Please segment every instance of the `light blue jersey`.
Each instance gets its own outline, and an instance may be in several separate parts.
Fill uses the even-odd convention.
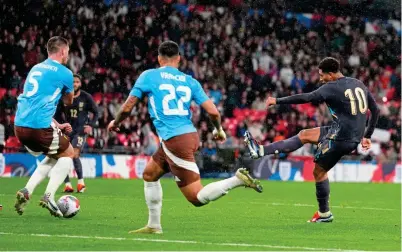
[[[190,109],[191,101],[194,100],[199,106],[209,99],[202,88],[199,82],[190,76],[183,73],[173,67],[160,67],[162,68],[148,70],[142,73],[137,80],[130,94],[131,96],[135,96],[142,99],[145,94],[149,99],[148,104],[149,112],[154,125],[159,135],[164,141],[176,136],[197,131],[191,120],[192,115]]]
[[[23,93],[18,98],[18,104],[15,121],[15,125],[18,126],[37,129],[50,127],[59,100],[62,94],[73,92],[73,74],[69,69],[56,61],[48,59],[34,66],[30,71],[25,81]]]

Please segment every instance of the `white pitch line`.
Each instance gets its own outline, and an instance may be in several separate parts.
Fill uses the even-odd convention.
[[[282,203],[272,202],[251,202],[248,204],[263,205],[282,206],[286,206],[305,207],[316,207],[316,205],[308,204],[303,204],[299,203],[291,204]],[[363,210],[367,210],[386,211],[400,211],[399,209],[383,208],[368,207],[364,207],[344,206],[330,206],[330,208],[352,209]]]
[[[139,238],[112,237],[94,236],[89,236],[67,235],[62,235],[40,234],[24,234],[18,233],[0,232],[0,235],[19,235],[23,236],[27,235],[35,237],[45,237],[66,238],[81,239],[104,240],[129,241],[151,242],[164,243],[190,244],[209,245],[216,246],[239,247],[258,247],[262,248],[285,249],[291,249],[293,250],[298,249],[302,250],[325,251],[345,251],[341,249],[327,248],[314,248],[310,247],[290,246],[286,246],[263,244],[258,244],[236,243],[218,243],[197,241],[185,240],[175,240],[161,239]],[[350,251],[360,251],[358,250],[347,250]]]

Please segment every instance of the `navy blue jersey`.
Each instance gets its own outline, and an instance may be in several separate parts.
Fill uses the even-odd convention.
[[[91,95],[81,89],[79,97],[74,97],[73,104],[70,106],[64,106],[63,102],[59,102],[55,116],[55,119],[60,123],[67,122],[71,124],[73,131],[70,135],[79,134],[83,134],[85,125],[89,125],[93,127],[95,126],[98,119],[98,115],[97,106],[93,99]],[[89,121],[88,112],[93,113],[93,119]]]
[[[327,83],[311,93],[301,94],[276,99],[277,104],[298,104],[310,102],[324,102],[326,103],[333,118],[333,122],[326,137],[333,140],[355,142],[360,142],[363,137],[370,138],[373,132],[378,119],[379,110],[373,97],[364,84],[360,81],[356,79],[347,77],[342,77],[335,81]],[[365,130],[368,109],[372,114],[367,130]]]

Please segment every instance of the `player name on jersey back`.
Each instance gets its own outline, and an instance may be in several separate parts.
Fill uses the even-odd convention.
[[[176,75],[169,73],[165,72],[161,72],[160,74],[162,79],[166,79],[179,81],[182,82],[186,82],[186,77],[183,75]]]

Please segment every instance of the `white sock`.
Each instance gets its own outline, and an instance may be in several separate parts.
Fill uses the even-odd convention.
[[[163,194],[162,192],[162,188],[159,180],[155,182],[148,182],[144,181],[144,191],[146,203],[148,207],[149,211],[149,217],[147,226],[153,228],[161,229],[161,218],[162,198]]]
[[[83,184],[84,186],[85,182],[84,184],[84,179],[78,179],[78,184]]]
[[[67,182],[66,184],[65,182],[65,186],[72,187],[72,186],[71,182]]]
[[[67,157],[62,157],[58,159],[56,164],[50,172],[50,179],[47,187],[45,193],[48,196],[50,200],[54,200],[54,196],[56,192],[56,191],[63,182],[70,171],[73,167],[73,162],[71,158]]]
[[[216,182],[211,183],[207,185],[197,193],[197,198],[201,203],[206,204],[210,202],[218,199],[223,196],[227,194],[229,190],[244,185],[244,182],[240,179],[235,176],[232,177],[224,180],[223,180]]]
[[[29,194],[32,194],[34,190],[47,176],[52,167],[56,164],[57,160],[52,158],[46,157],[39,164],[27,183],[25,187],[28,190]]]

